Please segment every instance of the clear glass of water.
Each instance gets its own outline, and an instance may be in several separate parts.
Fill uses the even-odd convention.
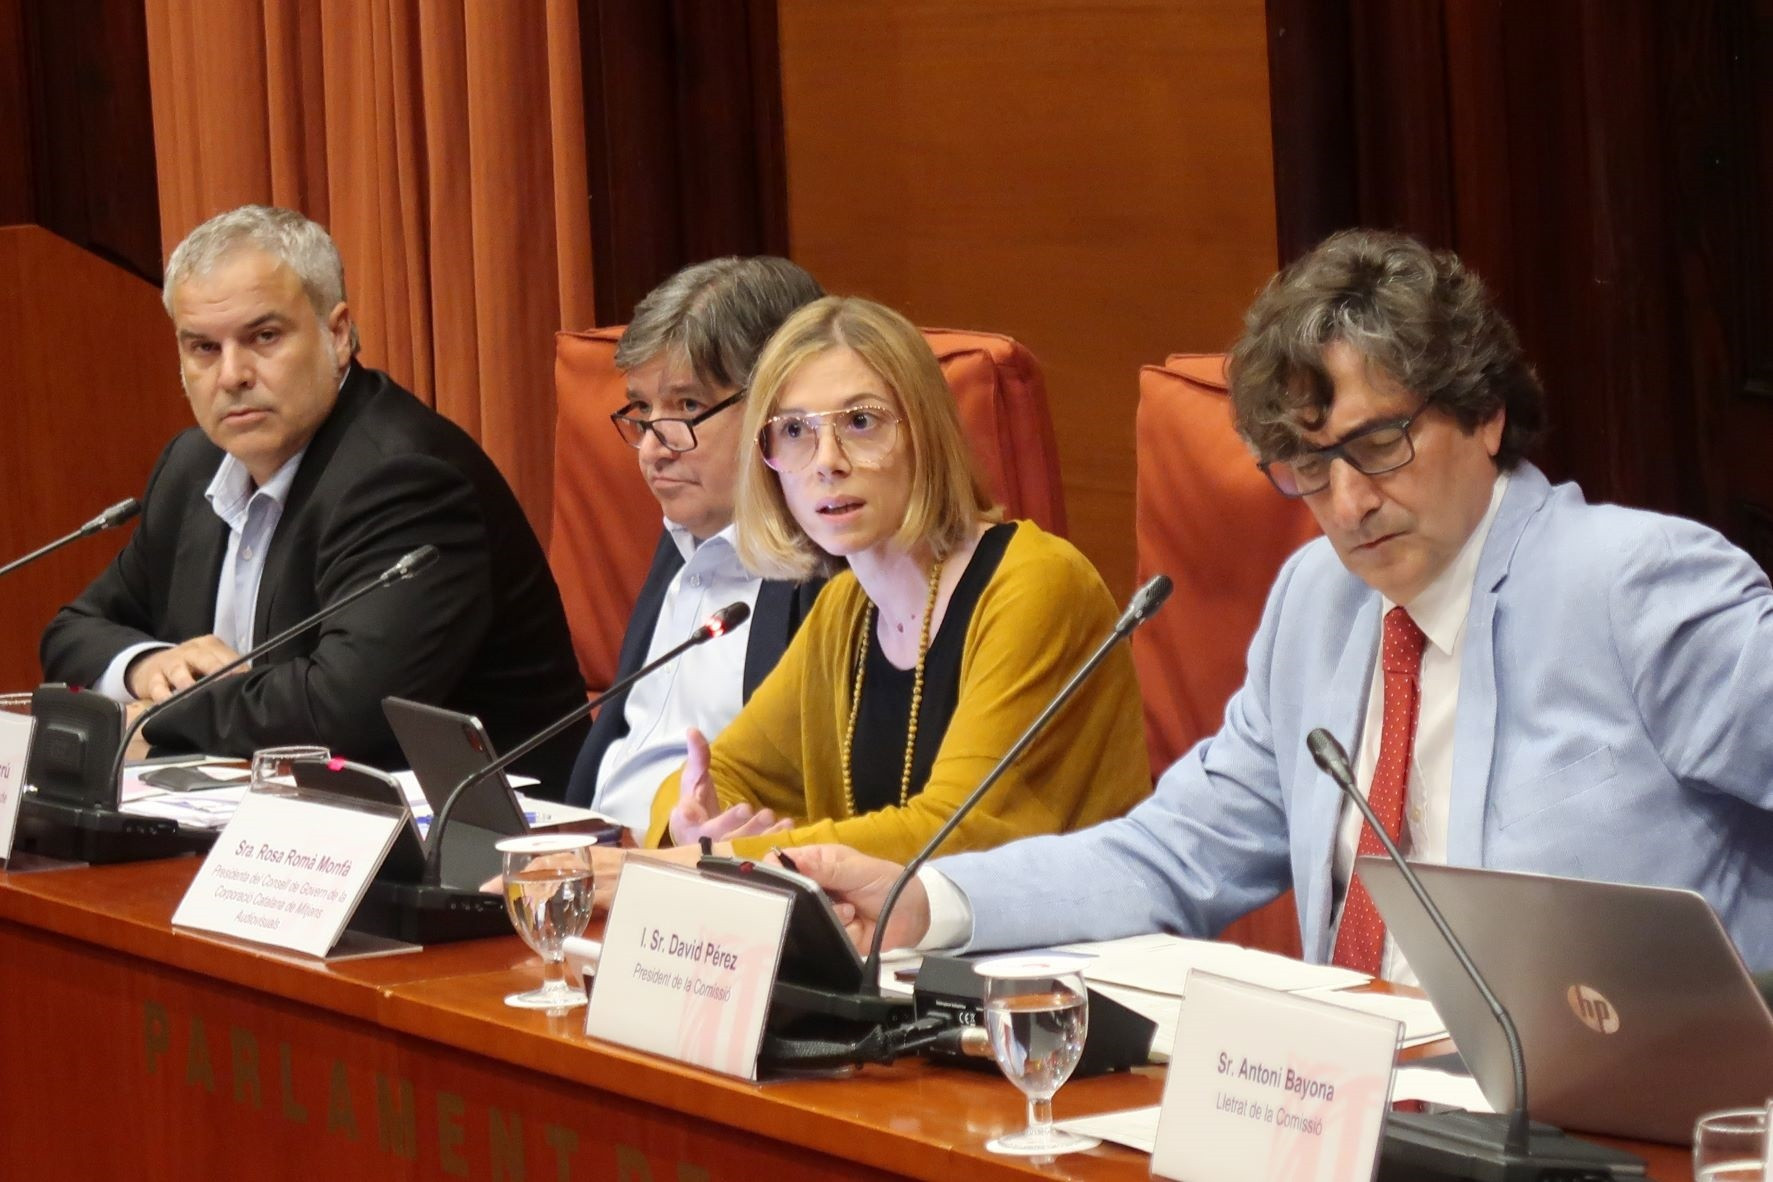
[[[1028,1129],[988,1141],[988,1151],[1015,1156],[1044,1157],[1094,1148],[1098,1140],[1061,1131],[1053,1125],[1052,1099],[1077,1065],[1088,1033],[1087,993],[1081,972],[1087,958],[1049,954],[997,958],[975,964],[975,972],[984,980],[985,1024],[999,1069],[1027,1096]]]
[[[1696,1182],[1762,1182],[1767,1161],[1768,1108],[1746,1108],[1704,1114],[1696,1123],[1693,1142],[1694,1175]]]
[[[331,753],[325,746],[295,745],[258,749],[253,755],[251,773],[250,790],[279,792],[294,787],[292,764],[301,759],[330,759]]]
[[[585,993],[572,987],[566,979],[563,945],[566,939],[583,935],[593,910],[592,836],[564,834],[515,836],[501,841],[496,846],[503,858],[503,885],[507,908],[518,935],[543,958],[543,983],[538,989],[509,995],[504,999],[507,1006],[561,1012],[586,1003]]]

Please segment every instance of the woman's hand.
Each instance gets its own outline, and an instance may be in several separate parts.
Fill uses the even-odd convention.
[[[680,778],[680,798],[670,815],[668,833],[672,845],[697,845],[703,837],[716,841],[729,841],[735,838],[782,832],[792,827],[792,819],[777,819],[772,810],[755,811],[749,803],[742,802],[721,811],[710,769],[709,743],[697,728],[689,728],[686,733],[687,752]]]

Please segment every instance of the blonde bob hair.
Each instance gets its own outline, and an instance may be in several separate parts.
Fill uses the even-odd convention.
[[[916,328],[899,313],[864,298],[828,296],[801,307],[780,326],[758,359],[745,408],[742,436],[745,451],[735,497],[736,547],[745,566],[765,578],[800,580],[842,569],[843,563],[819,548],[796,522],[783,495],[782,478],[765,464],[759,440],[765,424],[777,411],[785,387],[807,362],[833,349],[848,347],[880,378],[896,400],[901,420],[894,448],[909,448],[912,475],[908,507],[893,542],[908,550],[924,546],[934,560],[946,557],[959,547],[980,520],[1001,520],[963,436],[957,406],[931,349]]]

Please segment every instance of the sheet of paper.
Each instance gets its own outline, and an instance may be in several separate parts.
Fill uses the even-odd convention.
[[[121,811],[131,815],[171,819],[186,828],[220,830],[229,823],[249,789],[247,784],[229,786],[188,793],[166,793],[138,798],[123,805]]]
[[[902,948],[883,952],[879,969],[879,987],[883,996],[904,998],[908,999],[914,996],[915,974],[921,964],[922,955],[915,950]]]
[[[1057,1126],[1065,1131],[1109,1141],[1149,1154],[1154,1151],[1158,1130],[1160,1107],[1155,1105],[1149,1107],[1104,1113],[1090,1116],[1057,1121]]]
[[[1326,988],[1344,988],[1365,983],[1371,979],[1357,972],[1333,966],[1309,964],[1283,956],[1216,941],[1159,935],[1110,942],[1073,944],[1064,947],[1096,957],[1084,973],[1091,982],[1121,985],[1159,994],[1180,996],[1189,971],[1196,968],[1238,981],[1287,992]]]
[[[1403,1046],[1409,1047],[1447,1037],[1446,1026],[1428,999],[1382,993],[1352,992],[1337,990],[1308,990],[1300,995],[1333,1004],[1394,1019],[1403,1023],[1405,1031]]]
[[[1495,1110],[1484,1096],[1476,1081],[1471,1076],[1451,1073],[1429,1068],[1400,1065],[1393,1074],[1392,1101],[1415,1100],[1482,1113],[1491,1113]]]

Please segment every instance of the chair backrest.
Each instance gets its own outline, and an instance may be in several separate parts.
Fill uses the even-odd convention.
[[[1280,497],[1260,472],[1234,428],[1227,393],[1223,355],[1173,355],[1162,365],[1142,368],[1136,427],[1136,550],[1139,581],[1162,570],[1176,584],[1167,607],[1137,633],[1132,643],[1145,704],[1148,747],[1154,769],[1165,768],[1199,739],[1218,730],[1227,700],[1243,682],[1247,651],[1274,578],[1288,555],[1319,531],[1305,504]]]
[[[1176,355],[1141,370],[1136,441],[1136,546],[1139,581],[1163,570],[1176,584],[1166,608],[1134,635],[1133,649],[1145,707],[1147,740],[1153,768],[1161,771],[1197,741],[1219,729],[1225,705],[1244,680],[1247,647],[1256,630],[1272,581],[1289,554],[1319,531],[1306,505],[1280,497],[1260,472],[1234,428],[1227,393],[1224,355]],[[1299,925],[1290,892],[1228,926],[1220,938],[1296,957],[1300,954]]]
[[[613,363],[623,326],[557,334],[555,376],[557,411],[554,502],[549,561],[561,591],[581,668],[592,687],[612,682],[623,633],[647,571],[660,529],[660,509],[641,477],[633,450],[621,440],[606,418],[626,401],[625,378]],[[963,427],[994,496],[1010,517],[1030,518],[1049,531],[1064,534],[1065,519],[1056,445],[1039,364],[1028,350],[1013,339],[997,334],[926,328],[924,332],[957,399]]]

